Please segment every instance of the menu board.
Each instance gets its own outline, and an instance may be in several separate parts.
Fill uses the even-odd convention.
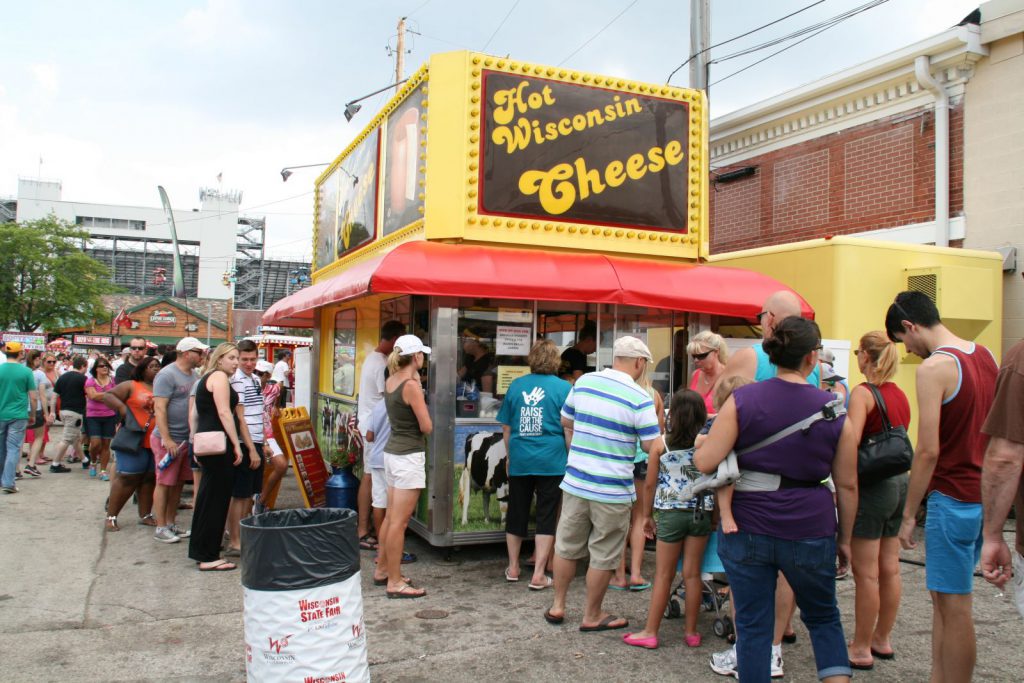
[[[321,451],[316,439],[312,422],[308,413],[304,407],[282,410],[278,423],[283,440],[280,444],[291,461],[303,500],[307,508],[326,506],[326,482],[329,476]]]

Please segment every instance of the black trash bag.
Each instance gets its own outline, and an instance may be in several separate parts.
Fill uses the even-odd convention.
[[[264,591],[282,591],[313,588],[345,581],[360,570],[360,562],[356,511],[342,508],[314,508],[277,510],[245,518],[241,523],[241,553],[242,585],[250,589]]]

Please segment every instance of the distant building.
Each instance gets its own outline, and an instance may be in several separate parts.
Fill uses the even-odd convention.
[[[264,309],[297,288],[292,273],[310,269],[307,262],[265,260],[265,218],[239,216],[241,193],[204,188],[200,193],[200,209],[174,211],[187,298],[232,300],[237,308]],[[91,235],[83,250],[109,267],[114,282],[131,294],[147,297],[170,296],[173,270],[171,235],[164,210],[159,207],[142,207],[81,202],[63,200],[61,181],[20,178],[17,200],[0,203],[0,222],[10,213],[20,222],[44,218],[51,214],[87,229]]]

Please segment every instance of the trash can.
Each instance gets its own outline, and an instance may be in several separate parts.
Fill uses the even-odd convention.
[[[242,570],[241,578],[244,590],[244,625],[247,677],[250,682],[277,681],[369,681],[360,579],[356,512],[349,509],[316,508],[272,511],[244,519],[241,524]]]

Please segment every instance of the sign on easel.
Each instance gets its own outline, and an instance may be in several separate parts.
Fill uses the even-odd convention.
[[[316,438],[311,420],[305,407],[282,409],[275,425],[275,434],[279,435],[278,444],[284,451],[291,462],[305,506],[310,507],[326,507],[326,492],[325,485],[329,475]]]

